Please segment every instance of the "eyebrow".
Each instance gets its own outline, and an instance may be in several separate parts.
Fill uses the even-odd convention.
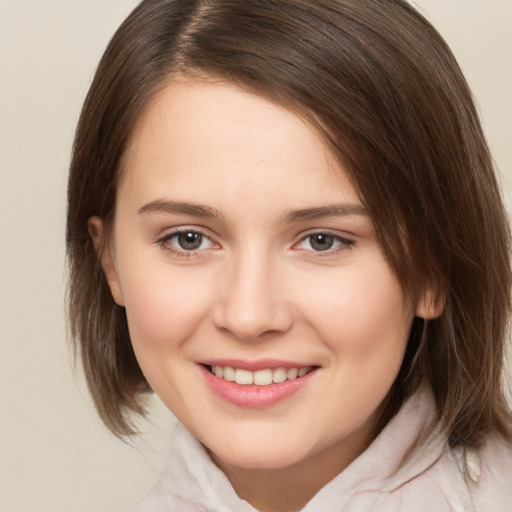
[[[341,217],[357,215],[362,216],[368,216],[368,213],[366,209],[363,205],[355,203],[342,203],[344,204],[339,204],[317,207],[295,210],[288,212],[285,216],[285,221],[289,223],[294,222],[308,220],[312,220],[325,217]]]
[[[139,208],[137,212],[140,215],[145,215],[153,213],[162,213],[183,214],[196,217],[211,218],[221,220],[223,215],[216,209],[208,206],[189,202],[176,201],[163,199],[158,200],[152,201]]]
[[[182,214],[197,217],[210,218],[222,221],[223,217],[219,210],[212,207],[191,202],[177,201],[165,199],[159,199],[150,202],[139,208],[137,213],[140,215],[147,215],[153,213],[161,213]],[[284,218],[286,223],[291,223],[299,221],[310,220],[326,217],[341,217],[357,215],[368,216],[368,212],[363,205],[355,203],[344,203],[303,209],[293,210],[287,213]]]

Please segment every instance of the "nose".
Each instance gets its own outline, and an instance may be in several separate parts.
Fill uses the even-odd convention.
[[[277,262],[272,262],[270,258],[263,256],[261,252],[248,250],[241,254],[219,278],[220,284],[213,315],[216,327],[240,340],[249,341],[286,332],[291,328],[294,316],[292,306],[288,298],[284,275]]]

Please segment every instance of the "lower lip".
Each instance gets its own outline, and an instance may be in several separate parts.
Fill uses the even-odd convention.
[[[216,394],[225,400],[239,407],[250,408],[262,408],[269,407],[291,396],[308,384],[315,373],[317,369],[314,369],[304,376],[293,380],[288,380],[281,383],[277,383],[266,386],[252,385],[241,385],[234,382],[227,381],[214,375],[204,366],[200,365],[201,370],[208,385]]]

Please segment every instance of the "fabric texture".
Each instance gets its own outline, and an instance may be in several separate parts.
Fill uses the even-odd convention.
[[[450,450],[445,439],[436,434],[438,419],[430,386],[423,384],[415,394],[405,402],[401,409],[369,447],[340,474],[320,490],[300,512],[512,512],[512,445],[496,440],[490,440],[479,453]],[[212,462],[205,448],[180,424],[175,431],[171,452],[161,479],[145,497],[129,510],[129,512],[258,512],[248,502],[239,498],[226,477]]]

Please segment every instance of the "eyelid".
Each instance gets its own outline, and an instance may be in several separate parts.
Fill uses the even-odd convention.
[[[185,258],[194,258],[204,256],[199,254],[212,249],[216,250],[222,247],[209,232],[209,230],[193,225],[189,226],[185,225],[172,228],[169,231],[155,239],[155,243],[173,255]],[[319,258],[331,256],[350,249],[356,244],[355,240],[341,234],[337,231],[329,229],[313,229],[301,234],[299,240],[293,244],[292,249],[308,252],[313,257]],[[207,239],[213,246],[202,249],[182,250],[168,243],[174,237],[182,233],[187,233],[189,232],[196,233]],[[328,235],[338,242],[338,246],[320,251],[299,247],[307,238],[318,234]]]
[[[200,253],[210,249],[215,249],[220,248],[220,244],[216,242],[212,236],[203,228],[196,226],[180,226],[171,229],[164,234],[156,238],[155,243],[160,246],[165,250],[174,255],[185,258],[198,257]],[[167,242],[171,240],[177,235],[190,232],[198,234],[207,239],[213,246],[204,249],[186,250],[181,250]]]
[[[354,239],[342,235],[338,232],[328,229],[314,229],[300,235],[299,241],[293,245],[292,249],[308,251],[315,257],[320,257],[331,256],[345,250],[352,248],[356,243]],[[323,250],[325,251],[316,251],[312,249],[302,249],[297,247],[308,238],[315,235],[321,235],[319,234],[328,235],[340,243],[339,247]]]

